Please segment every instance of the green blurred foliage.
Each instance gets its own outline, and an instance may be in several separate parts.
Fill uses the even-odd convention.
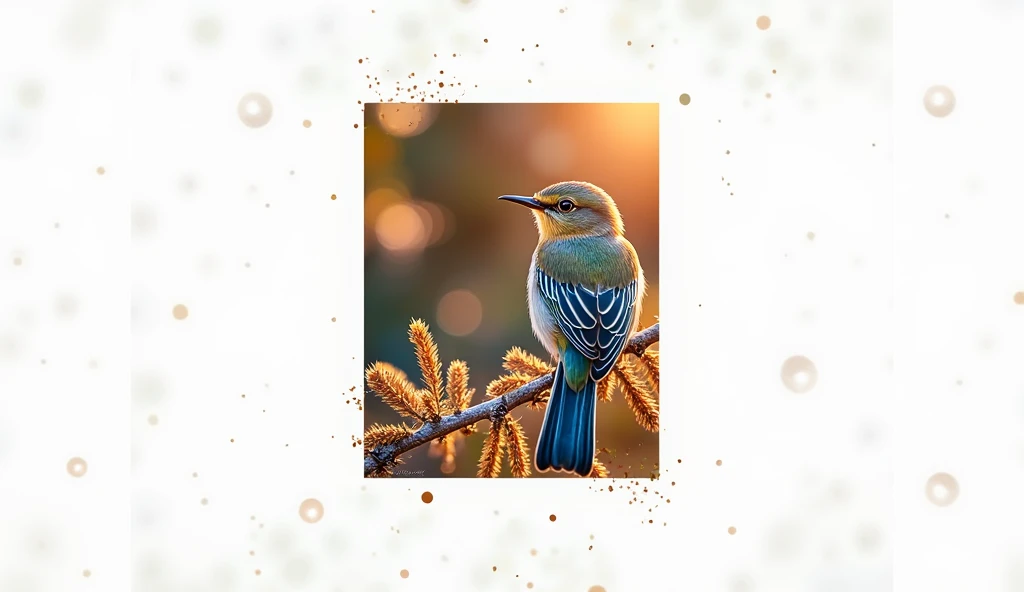
[[[658,163],[658,104],[369,104],[365,115],[365,363],[383,360],[402,368],[418,384],[420,374],[407,332],[410,320],[419,317],[430,325],[444,365],[456,358],[469,363],[471,386],[478,390],[473,404],[481,402],[487,383],[502,373],[501,360],[507,349],[516,345],[547,359],[531,329],[526,302],[526,278],[538,235],[530,211],[496,199],[503,194],[531,195],[554,182],[584,180],[604,188],[616,201],[626,225],[626,235],[638,252],[648,283],[641,324],[652,325],[659,310]],[[639,428],[620,393],[611,402],[598,404],[597,447],[613,450],[614,458],[605,453],[598,455],[615,476],[649,474],[658,462],[658,436]],[[442,296],[456,289],[472,291],[480,305],[479,325],[468,335],[451,335],[445,326],[473,327],[473,306],[438,312]],[[474,476],[487,423],[480,422],[481,433],[459,441],[454,476]],[[424,447],[405,455],[403,469],[416,476],[443,476],[440,458],[432,458]],[[368,391],[365,406],[365,423],[398,423],[397,415]],[[521,418],[532,451],[544,413],[520,406],[512,415]],[[406,242],[404,251],[385,248],[382,237],[391,244]]]

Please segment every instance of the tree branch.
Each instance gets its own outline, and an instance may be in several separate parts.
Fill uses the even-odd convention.
[[[460,412],[442,417],[438,422],[427,422],[411,434],[394,443],[377,447],[366,453],[364,460],[364,477],[378,469],[390,465],[401,454],[480,421],[494,417],[502,417],[511,410],[531,401],[539,394],[551,387],[554,373],[549,373],[501,396],[491,399]],[[660,340],[660,322],[633,335],[622,352],[640,356],[654,343]]]

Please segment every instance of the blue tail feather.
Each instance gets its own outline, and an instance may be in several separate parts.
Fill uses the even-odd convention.
[[[579,392],[573,391],[565,381],[563,365],[559,363],[555,373],[552,389],[536,450],[536,468],[542,472],[551,469],[573,472],[587,477],[591,472],[595,453],[596,384],[589,376],[584,386]]]

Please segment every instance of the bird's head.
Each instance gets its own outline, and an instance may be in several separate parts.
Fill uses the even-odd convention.
[[[590,183],[577,181],[569,181],[554,184],[541,190],[531,197],[508,195],[498,198],[526,206],[533,210],[541,239],[564,238],[579,236],[623,235],[624,229],[623,222],[614,201],[604,190]]]

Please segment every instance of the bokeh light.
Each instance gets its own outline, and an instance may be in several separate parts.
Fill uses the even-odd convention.
[[[239,117],[246,126],[254,128],[262,127],[268,123],[272,116],[273,110],[272,105],[267,97],[259,93],[248,93],[241,98],[237,108]]]
[[[955,502],[959,495],[959,483],[953,476],[947,473],[941,472],[933,475],[927,480],[925,488],[925,494],[929,501],[938,506],[943,507],[948,506]]]
[[[87,464],[85,460],[79,457],[72,457],[67,463],[67,472],[74,477],[81,477],[85,475],[87,471]]]
[[[317,523],[323,516],[324,512],[324,508],[321,502],[312,498],[304,500],[300,505],[299,512],[300,517],[306,522],[311,523]]]
[[[815,366],[812,361],[803,356],[797,356],[789,357],[783,364],[781,372],[782,383],[790,390],[799,394],[808,392],[815,386],[817,379],[817,371]]]
[[[954,94],[948,87],[941,85],[937,85],[929,88],[924,95],[924,105],[929,114],[936,117],[946,117],[954,110],[956,102]]]
[[[383,210],[378,217],[375,225],[376,235],[380,244],[390,251],[402,253],[415,252],[421,250],[426,246],[428,238],[428,231],[424,224],[423,216],[415,207],[408,203],[396,203]]]
[[[381,103],[376,106],[376,118],[379,125],[387,134],[402,138],[406,138],[418,135],[427,130],[437,117],[439,107],[435,104],[423,103],[418,104],[406,103]]]
[[[483,310],[481,301],[473,292],[463,289],[459,289],[448,292],[440,300],[437,307],[437,320],[442,330],[453,336],[463,336],[471,334],[479,327],[483,317]]]

